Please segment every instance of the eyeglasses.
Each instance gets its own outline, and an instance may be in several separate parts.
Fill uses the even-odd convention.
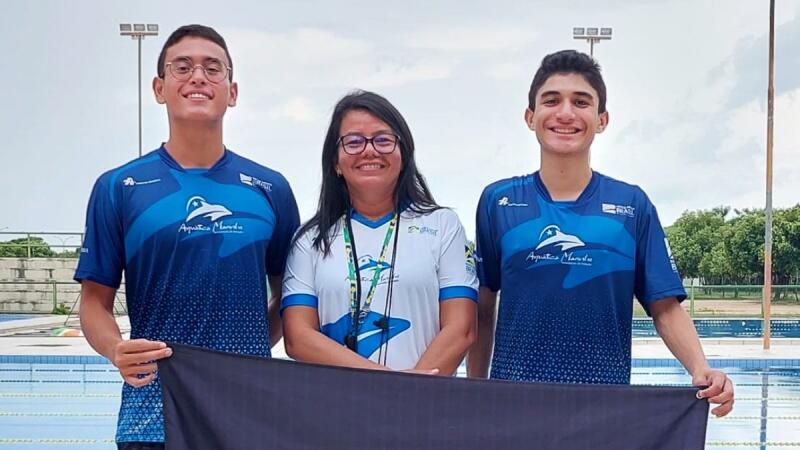
[[[390,154],[395,150],[397,143],[400,139],[397,135],[390,133],[381,133],[369,138],[356,134],[350,134],[340,137],[339,142],[346,154],[357,155],[361,153],[365,150],[368,143],[372,143],[373,148],[379,153],[384,154]]]
[[[173,77],[179,81],[186,81],[191,78],[195,70],[199,67],[203,72],[208,81],[214,83],[218,83],[224,80],[232,69],[219,61],[214,59],[205,61],[203,64],[194,65],[189,58],[179,58],[165,64],[165,67],[168,67]]]

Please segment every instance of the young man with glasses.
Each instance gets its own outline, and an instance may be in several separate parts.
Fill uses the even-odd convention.
[[[625,384],[630,383],[632,302],[634,295],[652,318],[662,339],[689,372],[695,386],[708,386],[697,394],[721,405],[711,411],[720,417],[731,411],[733,403],[733,385],[723,372],[709,368],[690,316],[679,305],[686,295],[654,207],[640,187],[624,183],[593,171],[590,166],[590,147],[594,137],[607,127],[606,90],[598,65],[587,55],[569,49],[546,56],[533,80],[524,119],[539,141],[541,164],[538,172],[493,183],[484,190],[477,211],[477,245],[480,287],[478,338],[468,357],[468,376],[487,377],[491,357],[491,378],[526,381]],[[495,308],[498,290],[502,292],[495,332]]]
[[[238,87],[233,80],[231,58],[224,40],[213,28],[190,24],[173,32],[162,48],[153,85],[156,101],[166,105],[169,122],[169,140],[155,151],[102,175],[95,184],[88,206],[85,241],[74,279],[82,283],[81,324],[89,344],[118,368],[124,380],[116,439],[120,449],[163,449],[164,434],[161,396],[155,360],[171,356],[165,340],[250,355],[270,357],[270,347],[282,336],[279,314],[280,285],[290,240],[300,221],[291,188],[282,175],[233,153],[224,147],[222,128],[225,111],[236,104]],[[113,302],[123,274],[131,327],[130,340],[123,339],[113,315]],[[267,277],[273,295],[267,300]]]

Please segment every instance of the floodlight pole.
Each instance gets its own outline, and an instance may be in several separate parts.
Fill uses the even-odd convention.
[[[142,155],[142,90],[141,86],[142,82],[142,71],[141,62],[142,58],[141,53],[143,36],[136,36],[138,51],[138,84],[137,82],[138,90],[138,156],[141,157]]]
[[[595,44],[603,40],[610,40],[612,37],[612,28],[608,27],[573,27],[573,39],[584,40],[590,45],[590,57],[593,58],[593,49]]]
[[[147,36],[156,36],[158,33],[158,24],[120,24],[120,35],[124,36],[128,36],[137,41],[137,45],[138,89],[138,156],[142,157],[142,69],[141,65],[142,57],[142,40]]]
[[[765,225],[764,268],[763,313],[764,317],[762,334],[763,338],[763,349],[770,350],[771,326],[772,269],[772,248],[773,240],[772,231],[773,220],[772,197],[773,173],[773,124],[774,102],[774,31],[775,0],[770,0],[769,47],[767,125],[766,162],[766,192]]]

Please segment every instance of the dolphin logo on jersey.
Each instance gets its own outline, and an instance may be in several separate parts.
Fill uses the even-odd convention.
[[[388,317],[388,333],[382,333],[382,329],[377,323],[387,317],[371,310],[362,324],[357,337],[358,343],[358,353],[364,357],[368,358],[385,343],[406,330],[410,328],[410,321],[395,317]],[[344,345],[345,338],[351,328],[351,317],[349,312],[335,322],[326,324],[321,327],[321,332],[337,342]]]
[[[365,255],[360,257],[358,261],[359,270],[377,270],[379,274],[386,270],[391,269],[391,264],[382,261],[380,262],[376,260],[370,255]]]
[[[151,203],[134,221],[126,231],[125,240],[125,255],[128,262],[135,258],[146,241],[161,231],[166,224],[175,224],[181,240],[198,239],[214,234],[218,236],[209,248],[214,249],[217,257],[226,258],[255,242],[270,238],[275,230],[277,219],[270,203],[266,201],[263,195],[244,185],[221,183],[206,177],[199,177],[191,173],[170,169],[168,174],[180,187],[174,192]],[[204,196],[213,193],[214,201],[210,202]],[[217,204],[218,199],[227,199],[224,205]]]
[[[635,270],[636,245],[635,230],[629,230],[623,221],[603,215],[580,215],[569,209],[554,209],[545,199],[538,197],[536,201],[543,215],[524,222],[505,232],[501,238],[501,259],[499,263],[503,265],[510,264],[519,265],[527,270],[540,271],[546,276],[563,276],[562,288],[571,289],[593,279],[615,272],[631,272]]]
[[[232,215],[232,212],[222,205],[217,205],[209,203],[201,196],[193,196],[188,201],[186,205],[186,210],[188,214],[185,221],[187,223],[198,217],[205,217],[214,222],[223,217]]]
[[[540,241],[535,250],[539,250],[546,247],[551,246],[559,247],[562,252],[573,248],[586,246],[585,244],[581,239],[574,235],[563,233],[557,225],[549,225],[540,233],[539,237]]]

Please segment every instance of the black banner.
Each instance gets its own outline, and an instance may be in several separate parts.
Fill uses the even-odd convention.
[[[164,409],[167,448],[171,450],[228,449],[368,449],[402,450],[571,449],[703,449],[708,415],[708,402],[694,397],[697,389],[615,385],[541,384],[429,376],[332,367],[228,354],[170,343],[174,355],[158,362]]]

